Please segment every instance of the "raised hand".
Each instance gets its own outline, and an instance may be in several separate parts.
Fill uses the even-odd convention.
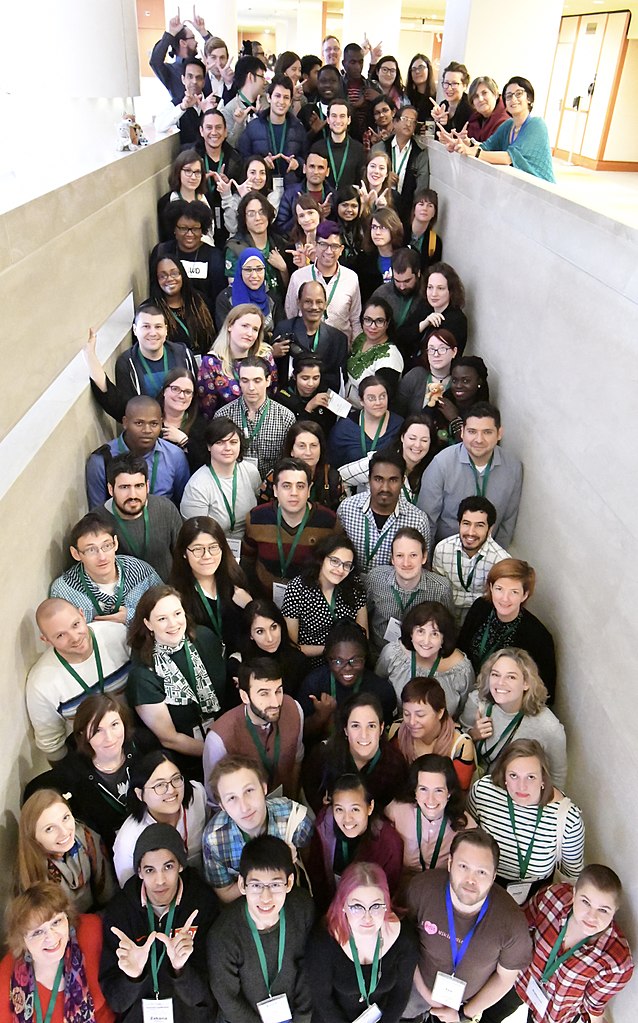
[[[330,192],[323,201],[319,204],[322,214],[324,218],[328,218],[330,216],[332,208],[332,192]]]
[[[166,946],[168,957],[175,971],[179,971],[183,968],[193,951],[194,943],[194,936],[191,932],[193,922],[198,913],[196,908],[188,918],[183,927],[175,930],[172,936],[156,931],[156,939]]]
[[[295,155],[287,156],[285,154],[281,154],[288,164],[288,170],[291,172],[298,170],[300,165],[296,156]]]
[[[128,976],[133,979],[141,976],[147,962],[151,947],[157,935],[153,930],[142,945],[138,945],[122,931],[116,927],[112,927],[111,931],[118,938],[120,943],[116,951],[119,968]]]
[[[182,23],[180,13],[180,9],[178,6],[177,14],[172,17],[169,21],[169,30],[170,34],[174,36],[178,34],[181,30],[183,26],[183,21]]]
[[[324,391],[313,396],[307,403],[305,409],[309,413],[318,407],[327,407],[331,397]],[[332,701],[332,696],[328,698]],[[325,696],[329,694],[322,694]],[[315,699],[313,696],[311,699]],[[331,709],[330,713],[332,713]]]
[[[291,255],[293,264],[299,268],[305,267],[309,263],[308,246],[304,244],[297,248],[289,250],[285,250],[287,254]]]
[[[248,107],[236,107],[233,113],[233,117],[235,121],[239,124],[243,124],[247,118],[252,112],[256,112],[256,107],[252,105]]]
[[[199,94],[195,92],[195,83],[191,82],[188,82],[183,100],[180,104],[183,110],[196,106],[203,97]]]
[[[448,122],[448,110],[441,105],[437,104],[433,98],[431,99],[432,107],[432,116],[434,120],[439,126],[445,126]]]
[[[286,272],[287,267],[282,255],[277,249],[272,249],[267,259],[268,263],[276,270]]]
[[[376,65],[383,55],[382,40],[372,48],[370,52],[371,60],[371,64]]]
[[[336,709],[337,705],[337,701],[328,693],[323,692],[318,699],[315,695],[310,695],[310,699],[313,703],[314,713],[318,715],[321,721],[327,722]]]
[[[205,20],[203,17],[196,14],[195,4],[193,7],[192,23],[195,29],[204,37],[207,33],[206,31]]]
[[[234,62],[235,58],[230,58],[224,68],[221,69],[221,76],[224,83],[229,88],[233,83],[235,71],[234,66]]]

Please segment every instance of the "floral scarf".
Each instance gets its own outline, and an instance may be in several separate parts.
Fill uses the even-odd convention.
[[[71,926],[69,939],[64,955],[64,967],[63,971],[64,985],[64,1008],[63,1013],[65,1023],[95,1023],[95,1015],[93,999],[89,990],[83,955],[77,940],[75,929]],[[15,961],[12,973],[10,987],[10,1003],[13,1015],[12,1019],[19,1023],[32,1023],[35,1018],[35,975],[30,955],[26,953]],[[46,1007],[42,1007],[46,1014]]]
[[[156,643],[153,651],[154,670],[158,677],[163,680],[167,703],[174,706],[183,705],[197,701],[204,719],[208,718],[220,710],[220,704],[210,678],[195,645],[187,639],[175,647],[167,646]],[[173,659],[172,655],[182,649],[184,642],[188,643],[188,650],[190,654],[195,678],[195,693]]]

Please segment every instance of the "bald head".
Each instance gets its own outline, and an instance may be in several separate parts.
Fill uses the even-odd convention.
[[[143,456],[151,452],[155,446],[160,436],[162,424],[162,417],[160,405],[154,398],[146,395],[139,395],[132,398],[127,402],[125,414],[122,421],[125,433],[125,441],[131,452],[135,455]]]
[[[59,598],[49,598],[40,604],[36,612],[36,620],[43,642],[54,649],[70,663],[78,663],[88,659],[92,654],[92,641],[90,632],[83,612],[67,601]]]
[[[299,309],[307,328],[314,330],[321,321],[327,306],[327,300],[325,288],[321,282],[310,280],[301,285],[298,294],[298,299]]]
[[[45,631],[46,626],[50,619],[59,613],[66,611],[72,613],[77,612],[77,609],[69,602],[61,598],[48,598],[41,603],[36,610],[36,623],[41,632]]]

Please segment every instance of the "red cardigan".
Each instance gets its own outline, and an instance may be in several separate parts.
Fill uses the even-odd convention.
[[[102,925],[99,917],[92,914],[83,914],[78,917],[77,926],[78,943],[83,954],[88,986],[94,1002],[96,1023],[114,1023],[115,1015],[107,1005],[98,982],[98,977],[102,943]],[[0,1023],[10,1023],[16,1018],[10,1008],[9,993],[12,972],[15,960],[11,954],[7,953],[0,963],[0,1006],[4,1003],[5,1009],[0,1009]],[[64,991],[59,991],[51,1023],[64,1023],[63,1008]],[[50,991],[39,984],[38,988],[40,1000],[45,1012],[50,998]]]

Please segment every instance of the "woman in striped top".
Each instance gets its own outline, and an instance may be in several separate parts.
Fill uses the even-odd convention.
[[[584,865],[584,825],[581,812],[553,783],[546,753],[538,742],[532,739],[517,739],[508,745],[495,762],[492,772],[475,782],[468,797],[468,809],[483,828],[491,834],[499,845],[500,853],[497,880],[521,905],[533,894],[551,882],[555,867],[559,867],[568,879],[576,879]]]

